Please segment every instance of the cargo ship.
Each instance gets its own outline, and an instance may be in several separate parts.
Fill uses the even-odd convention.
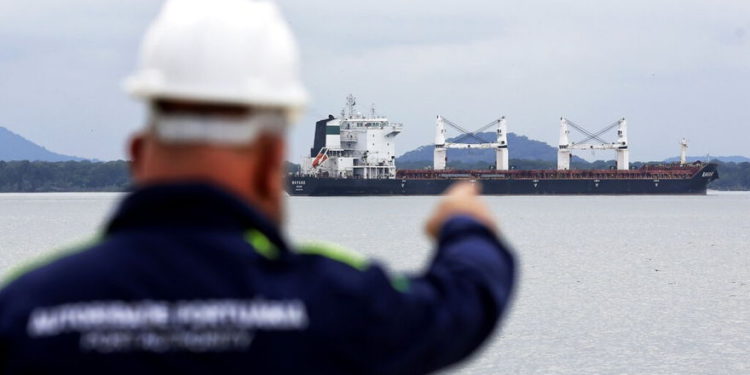
[[[346,106],[339,117],[332,116],[316,122],[314,141],[310,154],[303,159],[300,171],[288,175],[287,190],[290,195],[321,196],[404,195],[439,195],[455,181],[481,182],[483,195],[595,195],[682,194],[705,195],[709,183],[718,177],[717,164],[700,162],[686,163],[687,141],[681,140],[680,162],[655,165],[648,164],[634,169],[630,167],[626,119],[621,119],[596,132],[591,132],[565,118],[560,118],[560,141],[558,147],[557,169],[543,170],[517,170],[509,166],[509,150],[506,119],[502,117],[471,133],[441,116],[437,116],[433,166],[428,169],[397,170],[396,166],[395,139],[404,126],[377,114],[373,108],[368,116],[357,112],[355,98],[349,94]],[[480,170],[447,169],[447,149],[494,149],[496,156],[494,169]],[[570,163],[573,150],[615,150],[617,167],[604,170],[570,170]],[[492,126],[496,126],[497,138],[490,143],[475,135]],[[570,127],[582,132],[587,137],[581,142],[570,142]],[[446,137],[448,125],[457,129],[465,134],[451,141]],[[605,142],[601,135],[617,127],[617,141]],[[457,141],[474,137],[480,143],[461,143]]]

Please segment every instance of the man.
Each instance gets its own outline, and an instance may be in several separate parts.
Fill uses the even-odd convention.
[[[395,277],[361,257],[337,248],[294,248],[285,241],[279,229],[283,222],[284,130],[303,105],[306,97],[296,75],[296,49],[290,33],[272,3],[243,0],[177,0],[168,2],[146,36],[140,70],[128,83],[129,91],[149,103],[149,126],[132,140],[130,150],[136,190],[127,196],[97,242],[23,273],[0,291],[0,373],[146,374],[161,373],[419,374],[434,371],[467,357],[489,336],[508,303],[514,279],[514,260],[497,237],[493,220],[471,183],[455,186],[445,196],[427,225],[427,233],[437,241],[437,254],[424,274],[416,277]]]

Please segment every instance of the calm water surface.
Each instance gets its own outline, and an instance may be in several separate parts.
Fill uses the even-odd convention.
[[[707,196],[533,197],[485,197],[501,223],[502,232],[514,246],[521,263],[521,281],[515,304],[503,327],[487,347],[462,368],[451,369],[448,373],[473,374],[746,374],[750,373],[750,198],[750,193],[711,193]],[[432,254],[430,242],[422,235],[422,222],[437,199],[433,197],[291,198],[289,202],[289,234],[294,241],[325,240],[336,242],[372,256],[398,272],[414,272],[423,268]],[[92,237],[121,197],[117,194],[65,193],[57,194],[0,194],[0,272],[63,244]]]

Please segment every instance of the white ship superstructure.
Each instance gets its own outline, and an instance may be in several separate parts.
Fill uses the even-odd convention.
[[[363,115],[356,110],[356,100],[353,95],[348,95],[346,107],[338,118],[330,117],[317,125],[316,130],[316,141],[310,156],[303,159],[302,168],[302,174],[324,177],[378,179],[388,179],[396,177],[395,155],[395,137],[401,132],[403,124],[392,122],[387,118],[376,113],[373,105],[369,115]]]

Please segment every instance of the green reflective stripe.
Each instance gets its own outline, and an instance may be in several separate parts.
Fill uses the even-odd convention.
[[[91,238],[77,243],[73,245],[62,248],[40,256],[28,262],[14,268],[9,271],[0,286],[4,287],[28,273],[35,270],[52,263],[55,261],[86,250],[102,242],[102,236],[97,235],[97,236]]]
[[[407,292],[410,288],[410,279],[407,277],[403,275],[395,275],[391,280],[391,286],[396,290],[403,293]]]
[[[300,254],[322,256],[350,266],[361,271],[366,269],[369,265],[369,260],[365,256],[335,244],[319,242],[312,243],[306,243],[299,246],[297,252]]]
[[[247,240],[257,253],[268,259],[273,260],[279,258],[279,252],[275,245],[261,232],[253,229],[246,232],[245,238]]]

